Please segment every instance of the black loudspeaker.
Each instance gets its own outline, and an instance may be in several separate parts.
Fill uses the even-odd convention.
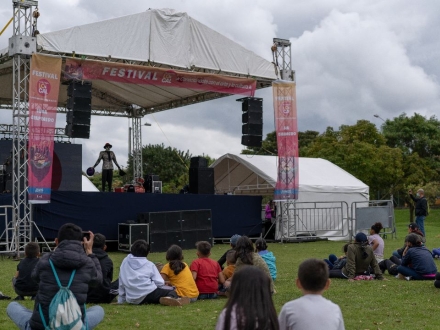
[[[190,168],[206,168],[208,165],[208,161],[206,158],[198,156],[199,157],[192,157],[190,160]]]
[[[149,243],[149,224],[134,224],[120,223],[118,226],[118,249],[124,251],[130,251],[131,246],[136,240],[143,239]]]
[[[161,232],[159,233],[151,233],[150,236],[150,252],[163,252],[167,251],[169,247],[167,244],[167,232]]]
[[[67,124],[69,124],[90,125],[91,117],[91,112],[83,111],[78,111],[74,110],[72,111],[68,111],[66,116],[66,120]]]
[[[90,135],[90,126],[88,125],[67,124],[65,128],[65,135],[66,135],[72,138],[81,138],[88,139]]]
[[[259,98],[243,98],[242,109],[243,113],[242,114],[242,144],[246,146],[255,147],[261,147],[262,143],[263,117],[263,99]]]
[[[69,110],[66,116],[67,125],[65,131],[66,135],[73,138],[84,138],[88,139],[90,135],[91,108],[92,96],[92,86],[90,82],[83,82],[73,81],[69,83],[67,91],[69,98],[66,106]]]
[[[144,183],[143,185],[146,193],[154,193],[154,186],[153,182],[160,181],[160,179],[158,175],[151,174],[144,176]]]
[[[214,168],[189,168],[189,192],[193,194],[214,194]]]
[[[251,124],[247,123],[242,125],[242,134],[245,135],[253,135],[262,136],[262,132],[263,126],[262,124]]]
[[[92,86],[91,82],[73,81],[71,81],[68,86],[67,93],[68,97],[79,98],[86,98],[91,99],[92,97]]]
[[[255,147],[261,147],[262,145],[262,136],[250,135],[243,135],[242,137],[241,144],[246,146]]]

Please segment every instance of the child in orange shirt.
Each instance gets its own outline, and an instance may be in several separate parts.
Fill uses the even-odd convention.
[[[230,286],[231,279],[233,275],[235,270],[236,256],[236,251],[234,250],[229,250],[226,255],[226,259],[227,267],[224,268],[222,272],[224,276],[225,281],[223,284],[219,284],[219,290],[218,295],[225,295],[225,293]]]
[[[183,262],[183,256],[182,249],[176,245],[172,245],[168,250],[166,255],[166,259],[168,263],[164,265],[160,272],[161,275],[164,280],[166,285],[170,285],[175,287],[176,292],[178,296],[183,297],[189,297],[191,302],[195,302],[199,296],[199,292],[196,285],[191,272],[187,264]]]

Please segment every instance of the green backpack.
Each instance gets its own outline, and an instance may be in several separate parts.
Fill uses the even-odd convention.
[[[82,316],[81,309],[74,295],[70,289],[71,284],[76,273],[76,269],[72,271],[67,287],[62,286],[52,261],[49,259],[50,264],[56,280],[59,287],[59,291],[55,295],[52,300],[49,307],[49,324],[46,323],[42,310],[41,305],[39,305],[39,311],[42,322],[46,330],[87,330],[87,321],[85,325],[82,320]],[[86,314],[84,319],[87,320]],[[86,306],[84,304],[84,311]]]

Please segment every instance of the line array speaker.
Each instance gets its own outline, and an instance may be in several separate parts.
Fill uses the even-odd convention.
[[[67,91],[69,98],[66,106],[69,111],[66,116],[66,120],[67,124],[65,130],[66,135],[73,138],[84,138],[88,139],[90,135],[91,109],[92,95],[92,84],[89,82],[71,81],[68,86]]]
[[[261,147],[262,143],[263,117],[263,100],[260,98],[252,98],[250,97],[242,99],[243,103],[242,104],[242,135],[242,144],[246,146],[255,147]]]

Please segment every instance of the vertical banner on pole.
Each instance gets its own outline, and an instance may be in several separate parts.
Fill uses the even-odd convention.
[[[273,89],[273,93],[275,120],[278,152],[278,176],[274,196],[274,200],[298,199],[298,187],[299,183],[298,170],[298,143],[297,120],[296,95],[296,83],[289,81],[278,81],[272,83]]]
[[[47,56],[39,54],[33,54],[31,60],[29,86],[29,117],[28,168],[28,197],[29,203],[50,203],[52,176],[53,152],[56,119],[62,59],[58,57]]]

